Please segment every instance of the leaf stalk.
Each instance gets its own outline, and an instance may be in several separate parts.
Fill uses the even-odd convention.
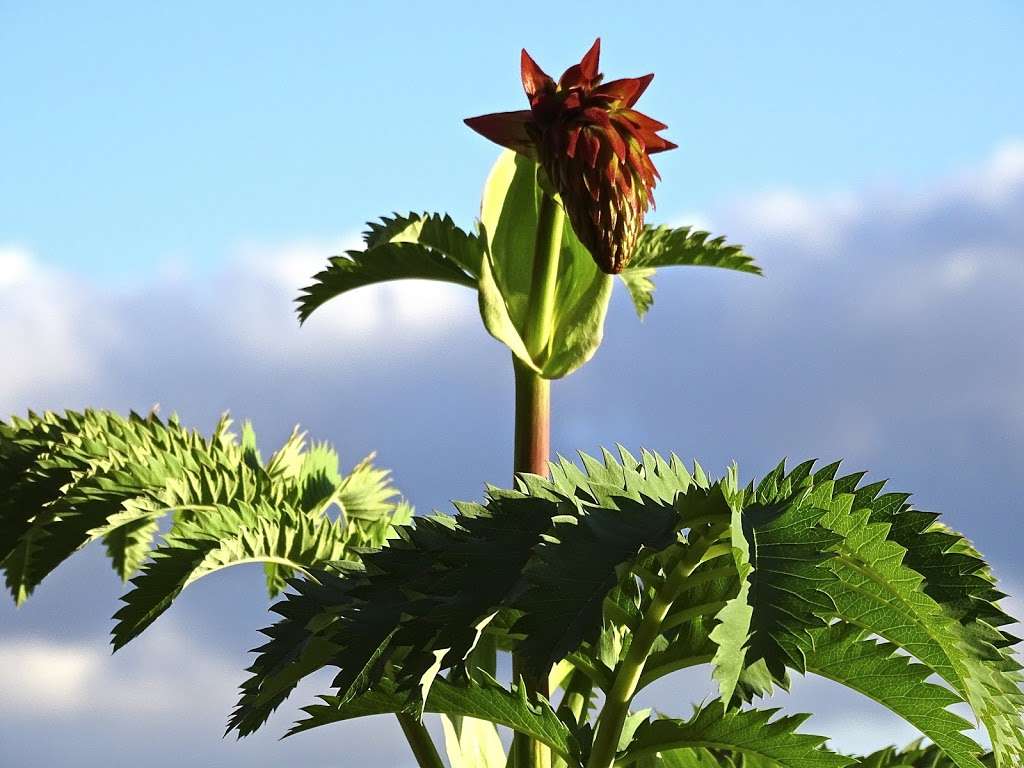
[[[428,731],[421,721],[407,713],[398,713],[397,718],[415,757],[419,768],[446,768]]]
[[[699,565],[714,556],[713,547],[709,547],[721,533],[722,526],[714,526],[692,543],[686,554],[676,566],[671,575],[656,593],[633,635],[627,654],[617,667],[613,683],[598,719],[592,752],[586,768],[613,768],[621,734],[629,711],[629,706],[637,690],[648,658],[675,601],[684,587],[687,579]]]

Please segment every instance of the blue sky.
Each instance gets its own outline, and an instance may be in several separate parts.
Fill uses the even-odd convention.
[[[670,218],[781,184],[815,191],[933,176],[977,160],[1024,124],[1024,100],[1017,97],[1023,67],[1017,50],[1024,24],[1019,4],[1008,1],[964,5],[950,2],[782,3],[657,3],[522,3],[514,10],[478,3],[131,4],[93,3],[3,3],[0,7],[0,136],[4,170],[0,183],[0,231],[52,261],[85,272],[121,275],[174,259],[201,266],[217,263],[240,242],[332,235],[392,209],[438,208],[469,222],[475,212],[477,189],[494,151],[460,124],[462,116],[522,106],[517,74],[518,49],[526,45],[545,68],[560,71],[601,34],[606,72],[620,74],[658,73],[644,105],[668,124],[681,150],[664,158],[659,215]]]
[[[590,364],[554,387],[553,444],[564,454],[614,443],[697,456],[712,469],[738,459],[745,478],[764,471],[782,457],[847,457],[849,469],[867,468],[973,537],[1014,592],[1024,592],[1024,568],[1007,524],[1020,516],[1019,469],[1024,461],[1024,126],[1019,40],[1024,38],[1024,9],[1015,2],[955,3],[768,3],[524,4],[514,14],[493,4],[191,4],[0,3],[0,414],[90,405],[143,411],[156,403],[207,430],[223,410],[252,419],[269,448],[299,423],[336,444],[348,465],[374,450],[419,509],[445,508],[450,498],[479,498],[483,482],[509,482],[512,392],[507,352],[481,329],[472,291],[426,282],[359,290],[298,329],[289,302],[330,254],[350,245],[365,221],[393,210],[446,210],[469,227],[495,148],[462,126],[462,117],[522,106],[517,53],[524,44],[544,67],[557,74],[601,35],[603,69],[610,77],[658,73],[641,106],[666,123],[680,150],[660,156],[657,222],[700,224],[747,245],[768,272],[764,280],[701,269],[665,272],[649,319],[638,323],[621,290],[613,297],[604,345]],[[121,589],[97,552],[85,552],[50,578],[20,611],[0,602],[0,766],[108,766],[155,743],[151,766],[272,766],[287,761],[312,766],[406,765],[398,732],[384,719],[278,742],[295,707],[271,721],[267,732],[237,744],[219,739],[221,727],[266,614],[259,573],[241,569],[199,583],[137,644],[109,659],[106,637]],[[811,724],[850,750],[912,738],[880,710],[815,681],[798,681],[791,707],[823,711]],[[681,712],[678,692],[665,690],[653,702]],[[702,695],[701,682],[687,680],[687,694]]]

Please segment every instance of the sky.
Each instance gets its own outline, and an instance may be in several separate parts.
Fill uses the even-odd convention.
[[[561,72],[600,34],[608,76],[658,74],[640,105],[666,123],[679,150],[660,156],[657,222],[698,225],[746,245],[766,270],[766,278],[685,268],[660,274],[654,309],[642,324],[617,288],[601,348],[592,362],[553,388],[553,448],[566,454],[615,443],[696,457],[713,469],[735,459],[748,479],[787,457],[846,458],[848,469],[868,469],[969,535],[993,562],[1009,593],[1024,593],[1024,568],[1011,530],[1020,514],[1019,478],[1024,448],[1024,100],[1019,97],[1024,10],[1014,2],[954,3],[645,3],[641,12],[622,4],[301,4],[19,4],[0,2],[0,414],[91,405],[144,411],[155,404],[208,431],[222,410],[253,420],[265,446],[279,444],[296,422],[336,445],[349,466],[373,450],[420,510],[448,509],[449,499],[479,499],[484,482],[509,483],[512,387],[508,352],[482,330],[472,291],[434,283],[397,283],[354,292],[297,328],[290,301],[329,255],[355,245],[364,222],[395,210],[447,211],[469,228],[495,148],[462,126],[462,117],[523,106],[517,54],[524,45],[548,71]],[[365,764],[410,766],[396,728],[385,718],[279,740],[296,708],[290,704],[258,735],[238,743],[220,736],[247,658],[268,618],[259,571],[240,569],[197,583],[139,642],[110,657],[106,637],[121,588],[97,551],[85,551],[49,578],[23,609],[0,604],[0,766],[109,766],[148,750],[151,766],[271,766],[286,760],[318,768]],[[877,708],[817,680],[798,680],[787,707],[821,712],[805,728],[834,735],[836,747],[860,751],[914,735]],[[654,691],[654,703],[679,712],[708,689],[705,680],[687,677],[678,687]],[[296,696],[296,707],[324,689],[321,679]]]

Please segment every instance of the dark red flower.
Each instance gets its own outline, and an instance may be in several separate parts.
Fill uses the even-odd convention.
[[[626,267],[642,228],[645,213],[654,202],[652,192],[659,175],[649,155],[677,146],[656,134],[667,127],[632,108],[654,77],[625,78],[603,84],[598,68],[600,45],[599,38],[578,64],[569,67],[556,82],[540,69],[524,48],[521,58],[522,83],[530,104],[530,110],[497,113],[466,119],[467,125],[494,142],[538,160],[559,194],[575,232],[603,271],[614,275]]]

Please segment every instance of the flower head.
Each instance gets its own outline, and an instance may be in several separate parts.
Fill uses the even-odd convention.
[[[524,49],[521,56],[522,81],[531,109],[467,118],[466,124],[492,141],[538,160],[561,198],[575,232],[604,273],[619,273],[626,266],[642,230],[645,213],[654,202],[652,192],[659,175],[649,155],[676,147],[657,133],[668,127],[632,108],[654,77],[625,78],[602,84],[603,77],[598,70],[600,38],[578,63],[568,68],[556,82],[541,69]]]

